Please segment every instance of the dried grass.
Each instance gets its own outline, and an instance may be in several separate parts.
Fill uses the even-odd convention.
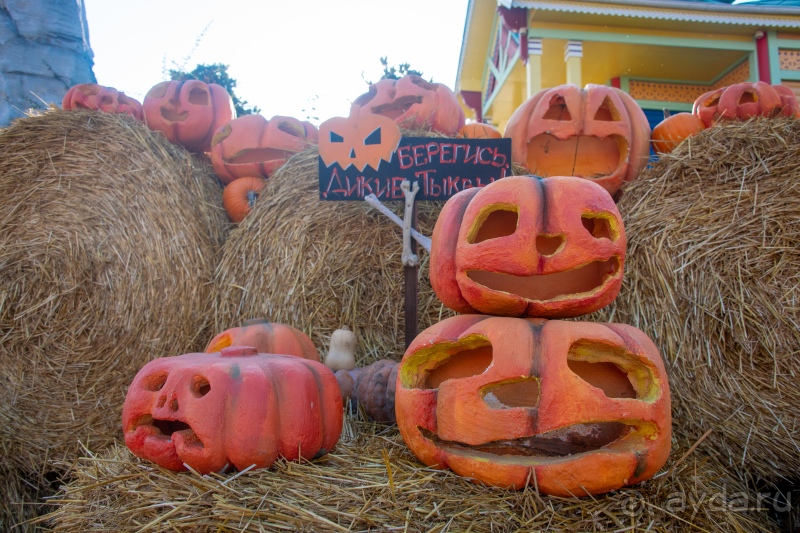
[[[206,476],[168,471],[132,456],[124,446],[116,446],[103,454],[84,457],[71,470],[74,479],[51,502],[58,508],[45,519],[54,532],[65,533],[86,531],[141,532],[174,531],[182,532],[349,531],[456,532],[561,531],[740,532],[775,531],[765,512],[754,511],[756,497],[701,446],[679,464],[688,447],[677,447],[665,469],[653,480],[609,494],[580,500],[542,496],[532,487],[520,492],[482,487],[446,471],[433,470],[420,464],[404,444],[397,430],[346,419],[346,435],[331,454],[307,464],[277,462],[270,470]]]
[[[217,331],[240,325],[247,318],[262,317],[298,328],[308,334],[323,354],[327,351],[331,332],[347,324],[359,338],[356,354],[358,367],[386,358],[399,360],[405,351],[404,272],[401,261],[402,230],[382,214],[364,202],[331,202],[319,200],[318,169],[318,149],[313,147],[294,157],[270,179],[254,209],[231,234],[224,247],[215,278],[214,299]],[[431,289],[428,273],[428,253],[418,246],[420,262],[418,303],[419,331],[455,313],[442,305]],[[418,230],[424,235],[431,235],[443,202],[418,202]],[[404,136],[437,137],[442,135],[422,130],[403,131]],[[387,207],[403,218],[403,202],[386,202]]]
[[[56,111],[22,119],[0,133],[0,467],[40,479],[58,463],[77,456],[79,439],[94,449],[103,449],[121,434],[120,419],[125,392],[136,372],[150,359],[200,349],[210,323],[208,301],[216,254],[227,232],[219,185],[210,167],[130,118],[91,111]]]
[[[675,429],[687,438],[695,438],[709,428],[715,429],[708,441],[722,454],[728,464],[765,478],[797,477],[800,467],[800,388],[796,385],[800,372],[800,160],[800,123],[793,120],[754,120],[746,123],[732,122],[704,131],[658,162],[627,189],[621,205],[629,243],[623,288],[614,304],[585,319],[628,323],[641,329],[655,341],[667,363],[672,392]]]

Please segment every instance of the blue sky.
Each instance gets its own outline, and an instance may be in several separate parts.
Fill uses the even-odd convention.
[[[228,0],[224,2],[204,0],[141,0],[134,2],[85,0],[91,45],[95,55],[94,71],[99,84],[114,87],[141,101],[150,87],[165,79],[164,69],[184,64],[189,71],[198,63],[225,63],[230,65],[229,73],[238,81],[236,95],[261,108],[263,116],[284,115],[304,119],[313,113],[323,121],[332,116],[347,116],[350,102],[367,89],[364,79],[377,81],[382,71],[379,58],[387,55],[391,64],[407,62],[430,78],[454,88],[467,5],[467,0],[325,1]]]

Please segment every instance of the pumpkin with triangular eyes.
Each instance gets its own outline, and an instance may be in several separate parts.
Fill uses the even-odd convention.
[[[401,137],[400,128],[390,119],[380,115],[361,115],[359,106],[352,105],[349,117],[333,117],[320,125],[319,155],[325,166],[329,167],[337,162],[343,170],[351,166],[362,172],[367,165],[378,171],[381,160],[390,162],[393,154],[399,144]]]
[[[707,128],[713,126],[718,120],[746,120],[755,116],[761,116],[771,118],[780,116],[785,117],[796,117],[800,111],[795,94],[790,88],[783,85],[769,85],[763,81],[741,83],[719,88],[701,95],[694,103],[692,113],[698,116]]]
[[[540,91],[525,102],[515,111],[506,126],[503,136],[512,138],[512,157],[514,162],[527,167],[531,173],[542,177],[557,176],[578,176],[597,183],[614,196],[625,182],[635,180],[648,162],[649,155],[650,129],[649,122],[639,105],[625,92],[612,87],[590,84],[583,90],[571,83]]]
[[[139,120],[143,119],[142,105],[138,101],[111,87],[107,87],[92,83],[74,85],[65,95],[62,102],[62,109],[93,109],[108,113],[126,113]]]
[[[626,245],[626,238],[622,218],[611,196],[600,185],[575,177],[556,177],[510,176],[484,187],[464,190],[447,201],[438,218],[433,232],[430,262],[430,280],[437,297],[448,307],[460,313],[478,313],[495,315],[552,318],[574,317],[593,312],[609,304],[617,295],[622,283]]]
[[[235,112],[231,96],[224,87],[214,83],[208,84],[198,80],[168,81],[157,84],[148,91],[143,102],[143,111],[150,130],[161,131],[170,142],[180,145],[193,152],[208,152],[211,148],[211,141],[216,129],[235,118]]]
[[[447,469],[478,483],[520,489],[528,485],[544,493],[565,497],[583,497],[621,488],[651,478],[667,461],[671,444],[670,390],[664,364],[654,343],[642,332],[629,325],[466,315],[446,319],[422,332],[409,346],[397,371],[395,406],[397,422],[404,441],[420,461],[433,468]]]
[[[222,182],[228,184],[238,178],[247,177],[258,177],[267,178],[285,163],[290,157],[316,143],[318,139],[318,130],[313,124],[290,117],[276,116],[268,120],[260,115],[248,115],[230,121],[217,129],[211,141],[211,159],[215,172]]]

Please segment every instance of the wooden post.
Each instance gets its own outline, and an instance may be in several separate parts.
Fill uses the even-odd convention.
[[[405,286],[405,345],[407,349],[413,340],[417,337],[418,333],[418,266],[404,266]],[[411,228],[417,230],[417,202],[414,203]],[[412,254],[417,254],[417,244],[416,240],[412,239],[410,245]]]

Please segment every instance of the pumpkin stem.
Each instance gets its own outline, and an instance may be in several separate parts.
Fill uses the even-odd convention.
[[[251,190],[247,192],[247,194],[249,207],[252,211],[256,199],[256,195],[254,191]]]
[[[664,108],[663,109],[663,114],[665,120],[671,116],[671,112],[668,109]]]

